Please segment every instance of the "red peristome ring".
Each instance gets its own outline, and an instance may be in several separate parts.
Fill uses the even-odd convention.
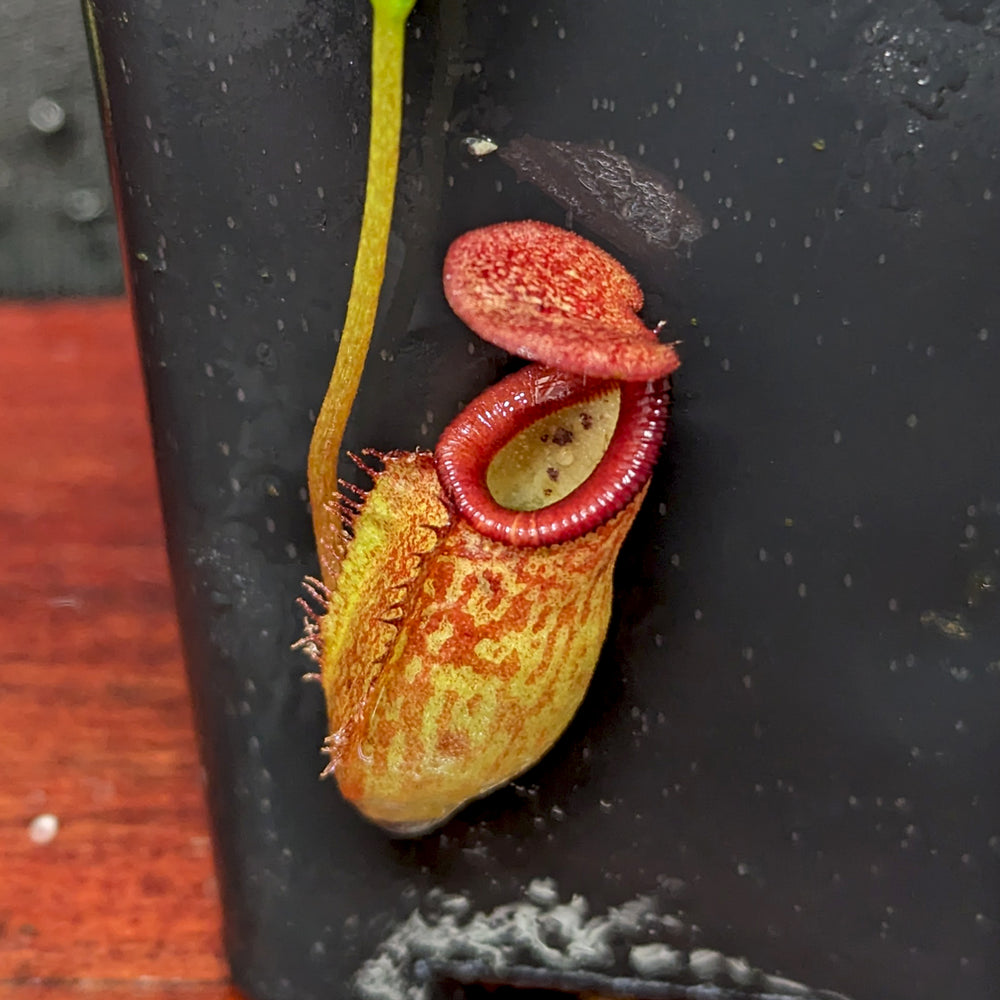
[[[639,493],[652,471],[665,434],[668,414],[668,392],[665,379],[644,383],[618,383],[620,393],[619,418],[605,454],[586,481],[561,500],[535,511],[517,511],[501,506],[490,493],[486,481],[488,467],[499,450],[524,428],[554,411],[598,395],[615,383],[572,374],[540,365],[529,365],[481,393],[444,431],[435,450],[435,465],[442,485],[461,516],[485,537],[514,546],[535,547],[559,543],[581,536],[611,519]]]

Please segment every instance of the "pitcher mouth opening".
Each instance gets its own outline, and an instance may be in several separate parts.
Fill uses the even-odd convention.
[[[443,488],[459,514],[480,533],[496,541],[516,546],[535,547],[569,541],[610,520],[640,492],[650,475],[664,437],[668,411],[666,379],[626,383],[569,373],[540,365],[530,365],[480,394],[444,432],[435,451],[435,464]]]
[[[618,385],[595,382],[592,393],[581,393],[581,398],[537,419],[516,433],[493,457],[486,470],[486,485],[493,499],[503,507],[513,511],[537,511],[563,500],[586,481],[595,470],[607,452],[619,419],[621,395]]]

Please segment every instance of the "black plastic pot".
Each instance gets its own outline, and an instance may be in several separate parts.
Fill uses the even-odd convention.
[[[92,13],[109,101],[110,144],[156,442],[173,570],[207,778],[234,979],[255,998],[432,997],[490,982],[664,997],[809,996],[830,990],[863,1000],[988,1000],[1000,981],[1000,442],[997,395],[1000,378],[1000,127],[996,100],[1000,7],[939,1],[746,4],[731,0],[419,5],[410,23],[402,171],[384,306],[347,447],[430,447],[444,424],[509,361],[473,339],[443,303],[438,268],[450,239],[479,224],[530,216],[565,224],[575,176],[546,163],[519,182],[509,144],[520,137],[603,146],[679,183],[705,224],[689,258],[646,241],[607,197],[573,213],[573,224],[624,259],[647,289],[647,317],[668,320],[682,352],[670,439],[648,501],[619,563],[617,615],[581,713],[551,753],[520,781],[462,811],[439,834],[398,842],[363,821],[318,774],[324,722],[320,688],[301,682],[299,580],[316,569],[304,483],[308,439],[335,354],[359,226],[368,123],[368,9],[360,2],[97,2]],[[484,135],[501,147],[489,156],[463,140]]]

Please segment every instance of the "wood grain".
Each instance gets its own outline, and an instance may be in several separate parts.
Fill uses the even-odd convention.
[[[5,773],[0,785],[0,996],[20,1000],[91,996],[221,1000],[231,994],[219,939],[219,914],[205,810],[164,551],[144,403],[128,308],[122,301],[0,306],[0,544],[0,593],[5,611],[0,620],[0,729]],[[33,842],[31,821],[44,813],[57,817],[59,829],[50,843]]]

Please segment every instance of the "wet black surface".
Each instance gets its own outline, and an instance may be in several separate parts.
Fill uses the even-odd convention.
[[[568,733],[525,779],[465,810],[439,833],[415,842],[389,841],[317,781],[324,718],[319,689],[299,681],[297,586],[315,567],[304,495],[306,450],[342,320],[361,207],[367,113],[367,25],[354,4],[99,4],[130,250],[176,579],[217,831],[228,948],[238,980],[256,998],[349,996],[351,978],[413,909],[438,912],[432,889],[462,896],[460,924],[512,902],[531,907],[531,880],[552,877],[560,900],[579,894],[595,915],[644,895],[677,921],[684,981],[704,990],[731,973],[701,952],[746,958],[754,968],[864,1000],[988,1000],[1000,981],[1000,592],[1000,436],[997,432],[1000,198],[996,93],[1000,4],[915,3],[760,4],[681,2],[421,6],[411,22],[403,170],[385,307],[347,447],[429,447],[452,415],[507,364],[502,354],[477,343],[446,310],[436,273],[449,240],[474,225],[530,216],[564,224],[565,210],[495,155],[474,156],[463,139],[480,136],[601,144],[674,181],[705,221],[691,258],[626,257],[647,292],[647,319],[666,319],[682,344],[672,434],[648,501],[620,561],[617,612],[591,691]],[[635,976],[628,948],[616,949],[605,975]],[[654,944],[663,930],[641,921],[628,931]],[[428,973],[404,948],[396,971]]]

